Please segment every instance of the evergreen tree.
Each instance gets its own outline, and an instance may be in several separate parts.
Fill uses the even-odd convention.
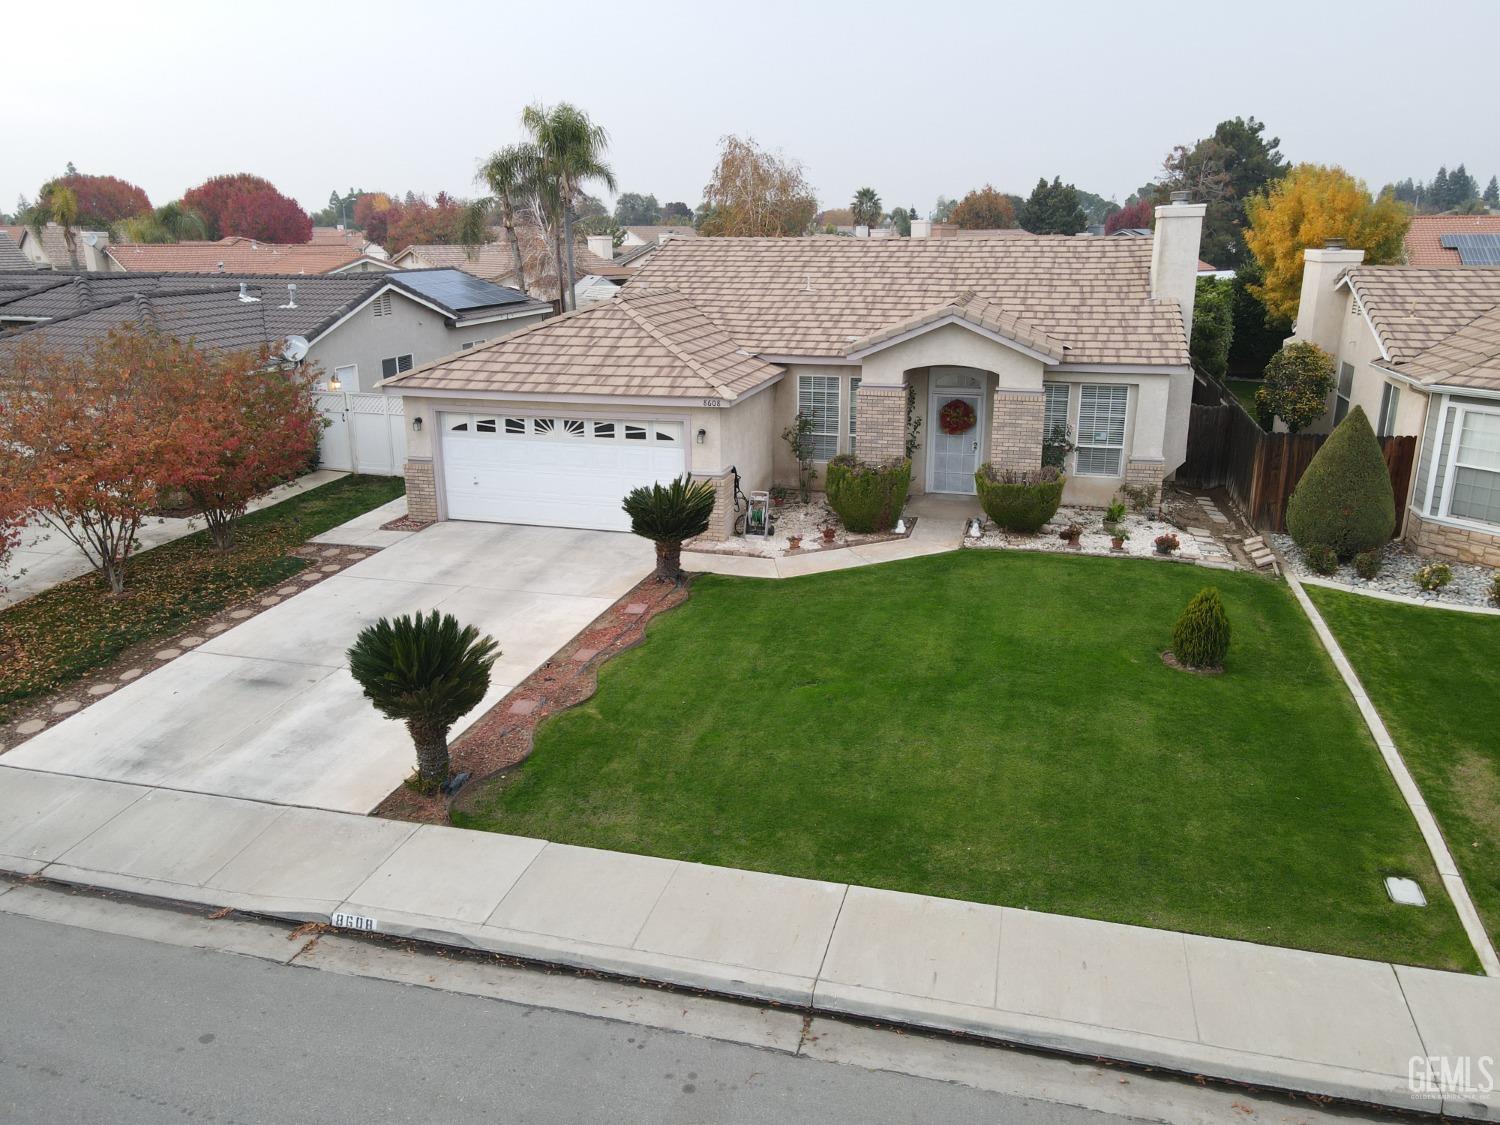
[[[1482,201],[1489,207],[1493,208],[1500,207],[1500,179],[1493,174],[1482,195]]]
[[[1449,208],[1461,207],[1478,197],[1479,193],[1477,181],[1467,172],[1464,164],[1460,163],[1449,175]]]
[[[1449,199],[1449,176],[1446,166],[1441,166],[1430,185],[1428,195],[1428,201],[1432,209],[1439,211],[1445,210],[1450,206]]]
[[[1058,176],[1049,185],[1043,176],[1024,205],[1019,216],[1020,226],[1033,234],[1059,234],[1072,235],[1081,232],[1087,224],[1086,216],[1080,203],[1076,187],[1071,184],[1064,185]]]

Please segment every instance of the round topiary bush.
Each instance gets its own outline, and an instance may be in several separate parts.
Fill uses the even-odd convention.
[[[1356,406],[1331,434],[1316,453],[1288,502],[1286,523],[1289,534],[1305,552],[1313,545],[1330,546],[1342,561],[1361,552],[1383,546],[1395,528],[1395,507],[1391,482],[1379,444],[1362,409]]]
[[[1304,549],[1303,556],[1308,566],[1314,573],[1324,576],[1331,576],[1337,572],[1339,563],[1338,557],[1334,549],[1322,544],[1316,544]]]
[[[1178,662],[1190,668],[1207,669],[1221,668],[1230,643],[1230,624],[1217,588],[1210,586],[1203,589],[1191,599],[1174,627],[1172,651]]]
[[[1354,568],[1359,577],[1368,580],[1373,580],[1381,571],[1383,564],[1383,552],[1379,549],[1372,549],[1361,552],[1354,557]]]
[[[910,459],[884,464],[863,462],[846,453],[829,460],[825,475],[825,489],[828,502],[848,531],[859,533],[884,532],[894,527],[905,505],[911,477]]]
[[[1033,533],[1040,529],[1056,512],[1060,505],[1066,477],[1055,468],[1048,466],[1030,472],[1000,471],[987,462],[974,475],[981,505],[986,515],[998,526],[1006,530]]]

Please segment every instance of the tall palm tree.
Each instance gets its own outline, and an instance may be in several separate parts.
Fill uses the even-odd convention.
[[[527,144],[514,144],[496,151],[482,167],[480,177],[489,187],[499,205],[501,219],[511,247],[516,269],[517,287],[525,292],[526,286],[524,258],[515,222],[515,214],[518,202],[536,194],[539,156],[534,146]]]
[[[30,227],[40,242],[44,228],[50,222],[57,223],[61,228],[72,269],[78,270],[75,229],[79,215],[79,206],[77,197],[73,190],[64,185],[53,182],[44,186],[30,215]]]
[[[586,113],[567,102],[548,108],[538,103],[524,108],[522,116],[523,126],[529,131],[539,158],[539,180],[550,188],[541,194],[545,205],[553,210],[554,234],[557,239],[557,257],[560,310],[565,311],[574,302],[571,294],[573,273],[572,211],[576,196],[587,182],[598,179],[612,192],[618,187],[612,170],[603,160],[609,141],[607,131],[592,122]],[[564,268],[563,245],[566,249],[566,272]]]
[[[417,786],[428,793],[447,783],[449,775],[448,732],[453,723],[478,704],[489,687],[491,667],[501,653],[495,641],[471,626],[461,626],[453,616],[432,611],[427,615],[401,615],[390,621],[384,617],[360,632],[347,654],[351,673],[375,707],[387,717],[405,722],[414,742],[418,764]]]
[[[656,576],[658,581],[680,583],[682,579],[681,554],[683,541],[702,534],[707,530],[716,498],[714,485],[707,481],[693,482],[690,476],[681,476],[666,486],[655,484],[634,489],[624,499],[622,507],[631,518],[633,533],[655,542],[657,561]]]
[[[856,192],[851,207],[853,222],[857,225],[862,225],[872,229],[878,225],[882,216],[881,200],[873,188],[863,187]]]

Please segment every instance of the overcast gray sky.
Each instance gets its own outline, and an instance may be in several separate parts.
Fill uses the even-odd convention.
[[[622,188],[697,204],[723,133],[744,133],[803,162],[824,206],[844,206],[858,186],[875,186],[886,206],[932,204],[986,182],[1023,194],[1044,174],[1120,200],[1155,173],[1170,146],[1206,135],[1221,118],[1252,114],[1266,122],[1289,159],[1342,164],[1372,187],[1462,161],[1482,183],[1500,169],[1500,136],[1494,68],[1483,64],[1500,32],[1500,2],[1257,1],[1232,4],[990,3],[677,3],[503,4],[458,0],[437,3],[236,1],[96,3],[68,3],[66,17],[46,5],[12,6],[5,18],[7,49],[0,74],[0,198],[6,211],[72,160],[82,171],[114,174],[141,185],[158,205],[212,174],[247,170],[267,177],[312,210],[325,205],[331,188],[469,194],[478,158],[518,136],[518,113],[526,102],[572,100],[612,132],[611,159]]]

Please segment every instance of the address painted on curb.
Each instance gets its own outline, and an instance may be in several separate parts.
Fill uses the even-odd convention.
[[[346,913],[334,913],[331,920],[334,927],[369,932],[376,932],[378,928],[376,919],[372,917]]]

